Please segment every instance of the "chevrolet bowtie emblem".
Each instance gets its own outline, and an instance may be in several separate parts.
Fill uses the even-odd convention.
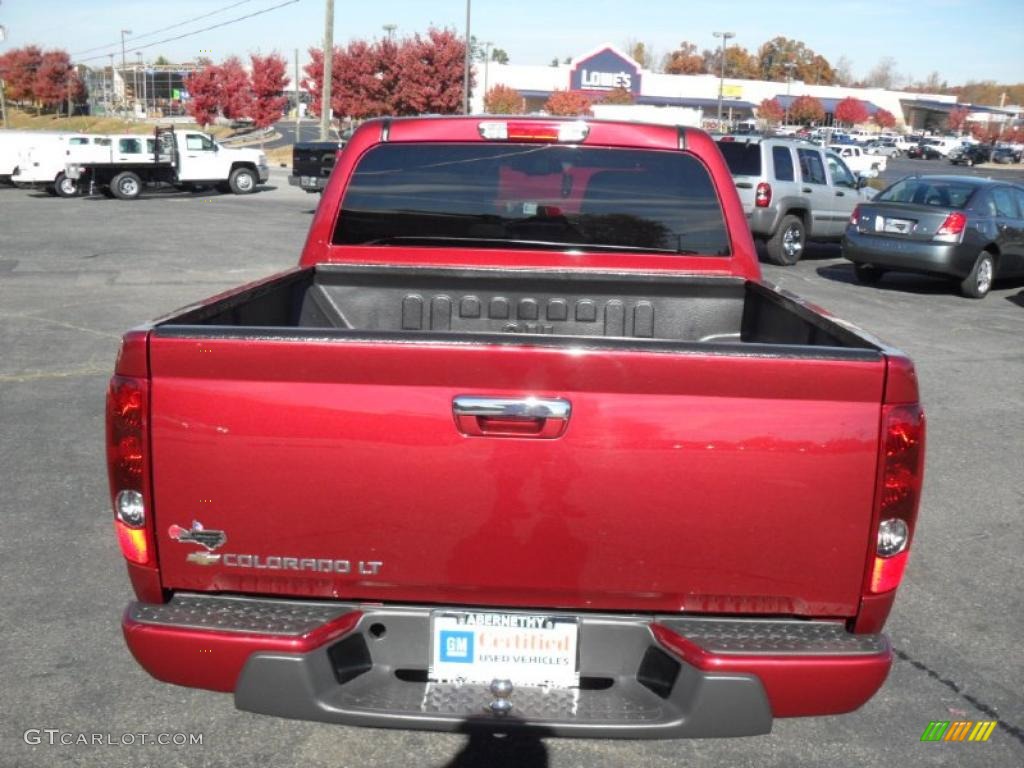
[[[221,555],[212,553],[207,551],[200,550],[189,553],[186,558],[186,561],[191,563],[205,566],[219,563],[221,559]]]

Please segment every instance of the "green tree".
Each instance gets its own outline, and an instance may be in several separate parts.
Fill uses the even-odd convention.
[[[505,65],[509,63],[509,57],[506,51],[500,48],[494,48],[491,53],[491,61]]]

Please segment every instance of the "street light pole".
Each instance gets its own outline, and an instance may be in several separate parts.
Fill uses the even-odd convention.
[[[466,0],[466,18],[465,41],[464,70],[463,95],[463,114],[469,114],[469,91],[470,69],[471,47],[470,25],[471,17],[471,0]]]
[[[795,62],[786,62],[783,66],[787,73],[787,102],[785,118],[785,123],[788,127],[789,121],[789,111],[791,103],[791,92],[792,74],[793,70],[796,66]]]
[[[491,41],[483,42],[484,50],[484,67],[483,92],[485,99],[488,89],[488,74],[490,55],[490,49],[493,44]]]
[[[724,87],[725,61],[725,53],[728,39],[735,37],[735,33],[731,32],[722,32],[714,31],[713,36],[722,40],[721,49],[720,74],[720,83],[718,99],[717,119],[719,131],[721,130],[722,122]]]
[[[385,32],[388,40],[393,40],[397,25],[393,23],[387,23],[389,24],[384,24],[382,28]]]
[[[321,93],[320,141],[325,142],[329,140],[331,103],[332,102],[333,88],[332,76],[333,54],[334,0],[326,0],[323,60],[323,77]]]

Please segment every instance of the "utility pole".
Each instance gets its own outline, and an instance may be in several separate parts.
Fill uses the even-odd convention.
[[[333,91],[332,75],[333,53],[334,0],[326,0],[323,60],[323,82],[321,93],[320,141],[325,142],[329,140],[331,106]]]
[[[724,86],[725,62],[725,52],[728,39],[735,37],[735,33],[731,32],[721,32],[715,31],[712,36],[722,39],[721,50],[720,73],[720,83],[718,99],[717,117],[718,129],[721,130],[722,126]]]
[[[295,141],[297,144],[300,140],[300,130],[301,102],[299,72],[299,51],[296,47],[294,51],[294,84],[296,104],[295,125]]]
[[[107,97],[106,116],[110,116],[111,112],[112,112],[115,99],[115,80],[114,57],[114,53],[109,53],[110,63],[110,88],[109,92],[105,94]]]
[[[471,0],[466,0],[466,18],[465,41],[464,72],[463,95],[463,114],[469,115],[469,106],[470,96],[469,92],[470,74],[471,44],[470,26],[471,16]]]
[[[147,101],[147,93],[148,89],[146,81],[146,72],[142,52],[137,52],[138,61],[142,76],[142,102],[144,115],[148,116]]]
[[[124,81],[126,69],[125,36],[131,34],[131,30],[121,29],[121,36],[122,58],[122,77],[123,91],[126,91],[126,82]],[[124,98],[124,102],[126,103],[128,99]]]

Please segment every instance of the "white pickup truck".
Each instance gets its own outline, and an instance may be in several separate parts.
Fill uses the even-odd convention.
[[[841,157],[850,170],[864,177],[873,178],[884,172],[887,166],[887,157],[883,155],[876,155],[868,154],[861,146],[842,144],[830,144],[829,149]]]
[[[261,150],[223,147],[207,134],[192,130],[176,131],[171,128],[157,128],[152,137],[134,137],[147,142],[147,156],[143,159],[131,157],[106,161],[70,162],[66,168],[66,176],[79,181],[83,188],[97,188],[105,194],[121,199],[135,199],[147,185],[168,184],[185,188],[214,186],[222,191],[244,194],[255,192],[258,186],[269,179],[269,167],[266,156]]]

